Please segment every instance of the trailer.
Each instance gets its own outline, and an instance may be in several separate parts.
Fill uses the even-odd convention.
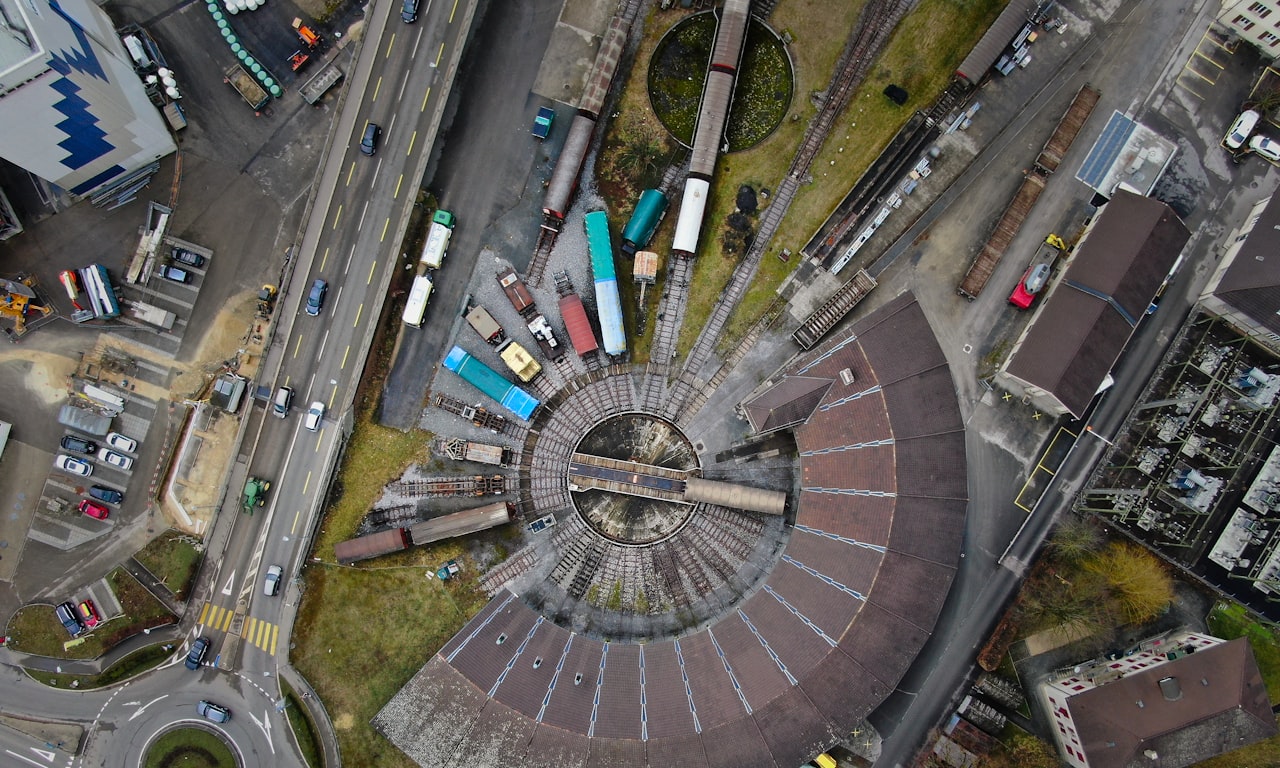
[[[446,395],[437,393],[434,398],[433,404],[437,407],[471,421],[473,425],[497,433],[502,432],[506,425],[506,420],[503,416],[491,413],[482,407],[474,406]]]
[[[536,309],[534,301],[527,287],[516,272],[509,267],[497,273],[497,279],[511,304],[522,317]]]
[[[470,326],[478,333],[485,342],[494,345],[501,344],[505,338],[504,330],[483,306],[477,305],[466,313],[465,318]]]
[[[497,466],[508,466],[512,459],[512,450],[506,447],[475,442],[456,437],[437,437],[433,443],[433,451],[438,455],[458,461],[469,461]]]
[[[173,312],[139,301],[125,302],[124,315],[134,320],[166,330],[171,330],[177,318]]]
[[[553,361],[557,361],[563,356],[564,350],[545,317],[539,313],[532,316],[527,326],[543,354]]]
[[[1091,114],[1100,98],[1100,91],[1085,83],[1079,90],[1049,139],[1045,144],[1035,162],[1035,166],[1045,174],[1050,174],[1056,171],[1065,155]]]
[[[521,345],[509,339],[499,350],[499,356],[507,367],[523,382],[528,383],[538,376],[542,371],[542,367]]]
[[[500,375],[455,344],[443,361],[444,366],[455,373],[465,381],[491,398],[522,420],[528,421],[540,404],[539,400],[505,379]]]
[[[423,322],[426,310],[433,288],[433,283],[427,275],[419,275],[414,278],[402,316],[403,322],[414,328],[420,328]]]
[[[420,265],[428,269],[439,269],[447,255],[447,249],[455,223],[455,216],[447,210],[439,209],[434,213],[428,234],[420,259]]]
[[[1027,175],[987,241],[971,265],[957,290],[959,294],[970,300],[976,299],[981,292],[1011,242],[1043,190],[1047,179],[1039,172],[1032,172]]]
[[[335,60],[330,60],[325,66],[309,79],[299,86],[299,91],[304,101],[312,105],[317,104],[325,93],[343,79],[344,73]]]
[[[253,77],[238,64],[234,64],[224,72],[224,81],[231,85],[241,96],[250,107],[256,111],[262,108],[270,100],[267,91],[260,86]]]
[[[412,525],[408,528],[411,544],[418,546],[446,539],[478,532],[508,523],[514,518],[514,507],[508,502],[498,502],[491,504],[445,515]]]
[[[335,544],[334,554],[338,562],[343,565],[350,565],[356,562],[407,549],[411,544],[408,528],[393,528]]]

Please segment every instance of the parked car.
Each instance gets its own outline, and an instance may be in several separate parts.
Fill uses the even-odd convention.
[[[305,308],[306,314],[310,316],[318,316],[322,310],[327,291],[327,282],[318,277],[314,282],[309,292]]]
[[[85,461],[63,454],[59,454],[55,459],[55,466],[64,471],[76,475],[86,477],[92,475],[93,467]]]
[[[280,418],[285,418],[288,414],[294,395],[294,391],[289,386],[281,386],[276,391],[273,401],[273,414]]]
[[[87,629],[93,629],[101,622],[101,618],[94,604],[91,600],[84,600],[78,604],[77,609],[78,616]]]
[[[60,445],[62,449],[76,452],[88,455],[94,455],[98,450],[98,445],[90,440],[74,435],[67,435],[60,439]]]
[[[110,465],[125,471],[130,470],[134,460],[108,448],[102,448],[98,454],[98,459]]]
[[[160,271],[160,276],[165,279],[182,284],[189,284],[192,280],[191,274],[187,271],[181,268],[170,265],[164,265]]]
[[[320,401],[315,401],[310,406],[307,412],[304,423],[305,428],[311,431],[317,431],[322,421],[325,411],[325,404]]]
[[[106,507],[86,499],[80,501],[78,507],[78,511],[85,515],[99,520],[103,520],[107,519],[109,512]]]
[[[266,572],[264,584],[264,595],[269,596],[275,596],[278,592],[282,578],[282,567],[278,565],[270,565]]]
[[[1249,145],[1252,150],[1260,156],[1271,162],[1280,162],[1280,142],[1261,135],[1255,135],[1250,140]]]
[[[190,670],[197,670],[201,665],[208,651],[209,645],[209,640],[205,637],[201,636],[194,641],[187,655],[185,662],[186,668]]]
[[[109,432],[105,440],[107,445],[116,450],[127,453],[135,453],[138,445],[137,441],[122,434],[117,432]]]
[[[97,485],[93,485],[88,490],[88,495],[93,498],[111,504],[121,504],[124,499],[124,495],[121,491],[108,487]]]
[[[172,258],[176,261],[192,267],[199,268],[203,266],[205,262],[204,256],[182,248],[172,248]]]
[[[1260,118],[1260,113],[1251,109],[1240,113],[1233,123],[1224,140],[1225,146],[1233,151],[1241,148],[1252,133]]]
[[[369,156],[375,156],[377,149],[378,141],[381,133],[381,129],[379,125],[370,121],[366,126],[359,147],[361,152]]]
[[[55,607],[55,614],[68,633],[74,637],[82,633],[84,628],[80,620],[76,614],[74,606],[69,602],[65,602]]]
[[[419,0],[402,0],[402,21],[405,23],[412,23],[417,20],[418,12]]]
[[[201,716],[213,722],[220,723],[225,723],[230,719],[231,714],[228,708],[206,701],[201,700],[197,705],[196,712]]]

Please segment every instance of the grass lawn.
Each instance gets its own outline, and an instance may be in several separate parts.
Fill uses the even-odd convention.
[[[135,559],[166,585],[180,601],[185,599],[195,576],[202,554],[193,543],[193,538],[175,530],[170,529],[156,537],[134,555]]]
[[[144,768],[170,768],[177,765],[186,768],[235,768],[237,764],[229,746],[215,733],[196,728],[181,728],[168,732],[157,738],[150,747],[143,763]],[[196,716],[193,707],[192,716]]]
[[[1280,702],[1280,643],[1274,631],[1250,618],[1242,605],[1220,601],[1211,612],[1207,620],[1208,628],[1212,635],[1228,640],[1243,637],[1248,638],[1272,702]]]
[[[82,690],[104,687],[127,679],[158,666],[171,656],[173,650],[166,650],[165,644],[156,644],[138,650],[130,654],[98,675],[74,675],[53,673],[30,669],[26,670],[29,676],[36,680],[52,687],[71,688]]]
[[[280,684],[286,704],[285,711],[305,762],[313,768],[324,768],[324,760],[321,747],[317,740],[315,726],[306,707],[292,687],[281,677]]]
[[[175,620],[171,613],[128,573],[119,567],[106,577],[123,608],[123,614],[99,624],[94,630],[83,633],[77,640],[83,641],[68,647],[63,646],[72,639],[55,616],[53,608],[46,604],[30,604],[19,609],[10,619],[7,631],[11,647],[21,652],[57,658],[80,659],[95,659],[108,649],[145,629],[170,624]]]

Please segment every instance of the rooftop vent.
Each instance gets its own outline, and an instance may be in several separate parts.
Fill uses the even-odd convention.
[[[1183,695],[1177,678],[1172,676],[1168,676],[1159,680],[1158,684],[1165,700],[1170,701],[1176,701],[1181,699]]]

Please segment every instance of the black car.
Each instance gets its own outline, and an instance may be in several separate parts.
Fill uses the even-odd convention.
[[[324,301],[327,293],[327,283],[324,279],[317,278],[314,282],[307,298],[305,309],[306,314],[310,316],[318,316],[322,310]]]
[[[205,260],[204,256],[182,248],[174,248],[172,251],[172,259],[182,264],[197,268],[203,267]]]
[[[414,23],[417,19],[419,0],[403,0],[402,5],[402,21],[405,23]]]
[[[121,491],[108,487],[97,485],[92,485],[88,491],[88,495],[97,500],[112,504],[121,504],[124,499],[124,495]]]
[[[74,605],[69,602],[65,602],[55,607],[55,613],[58,619],[69,633],[73,637],[78,636],[83,630],[83,626],[76,612]]]
[[[60,446],[65,450],[72,451],[88,455],[93,455],[97,453],[98,447],[96,443],[74,435],[65,435],[60,442]]]
[[[185,666],[190,670],[198,670],[200,667],[207,653],[209,645],[209,640],[203,636],[196,639],[192,645],[187,655],[185,662]]]
[[[165,279],[174,282],[184,284],[190,284],[192,281],[191,274],[185,270],[171,265],[164,265],[160,271],[160,276]]]
[[[360,143],[360,151],[364,154],[371,156],[375,155],[379,138],[382,130],[378,124],[370,122],[367,125]]]

